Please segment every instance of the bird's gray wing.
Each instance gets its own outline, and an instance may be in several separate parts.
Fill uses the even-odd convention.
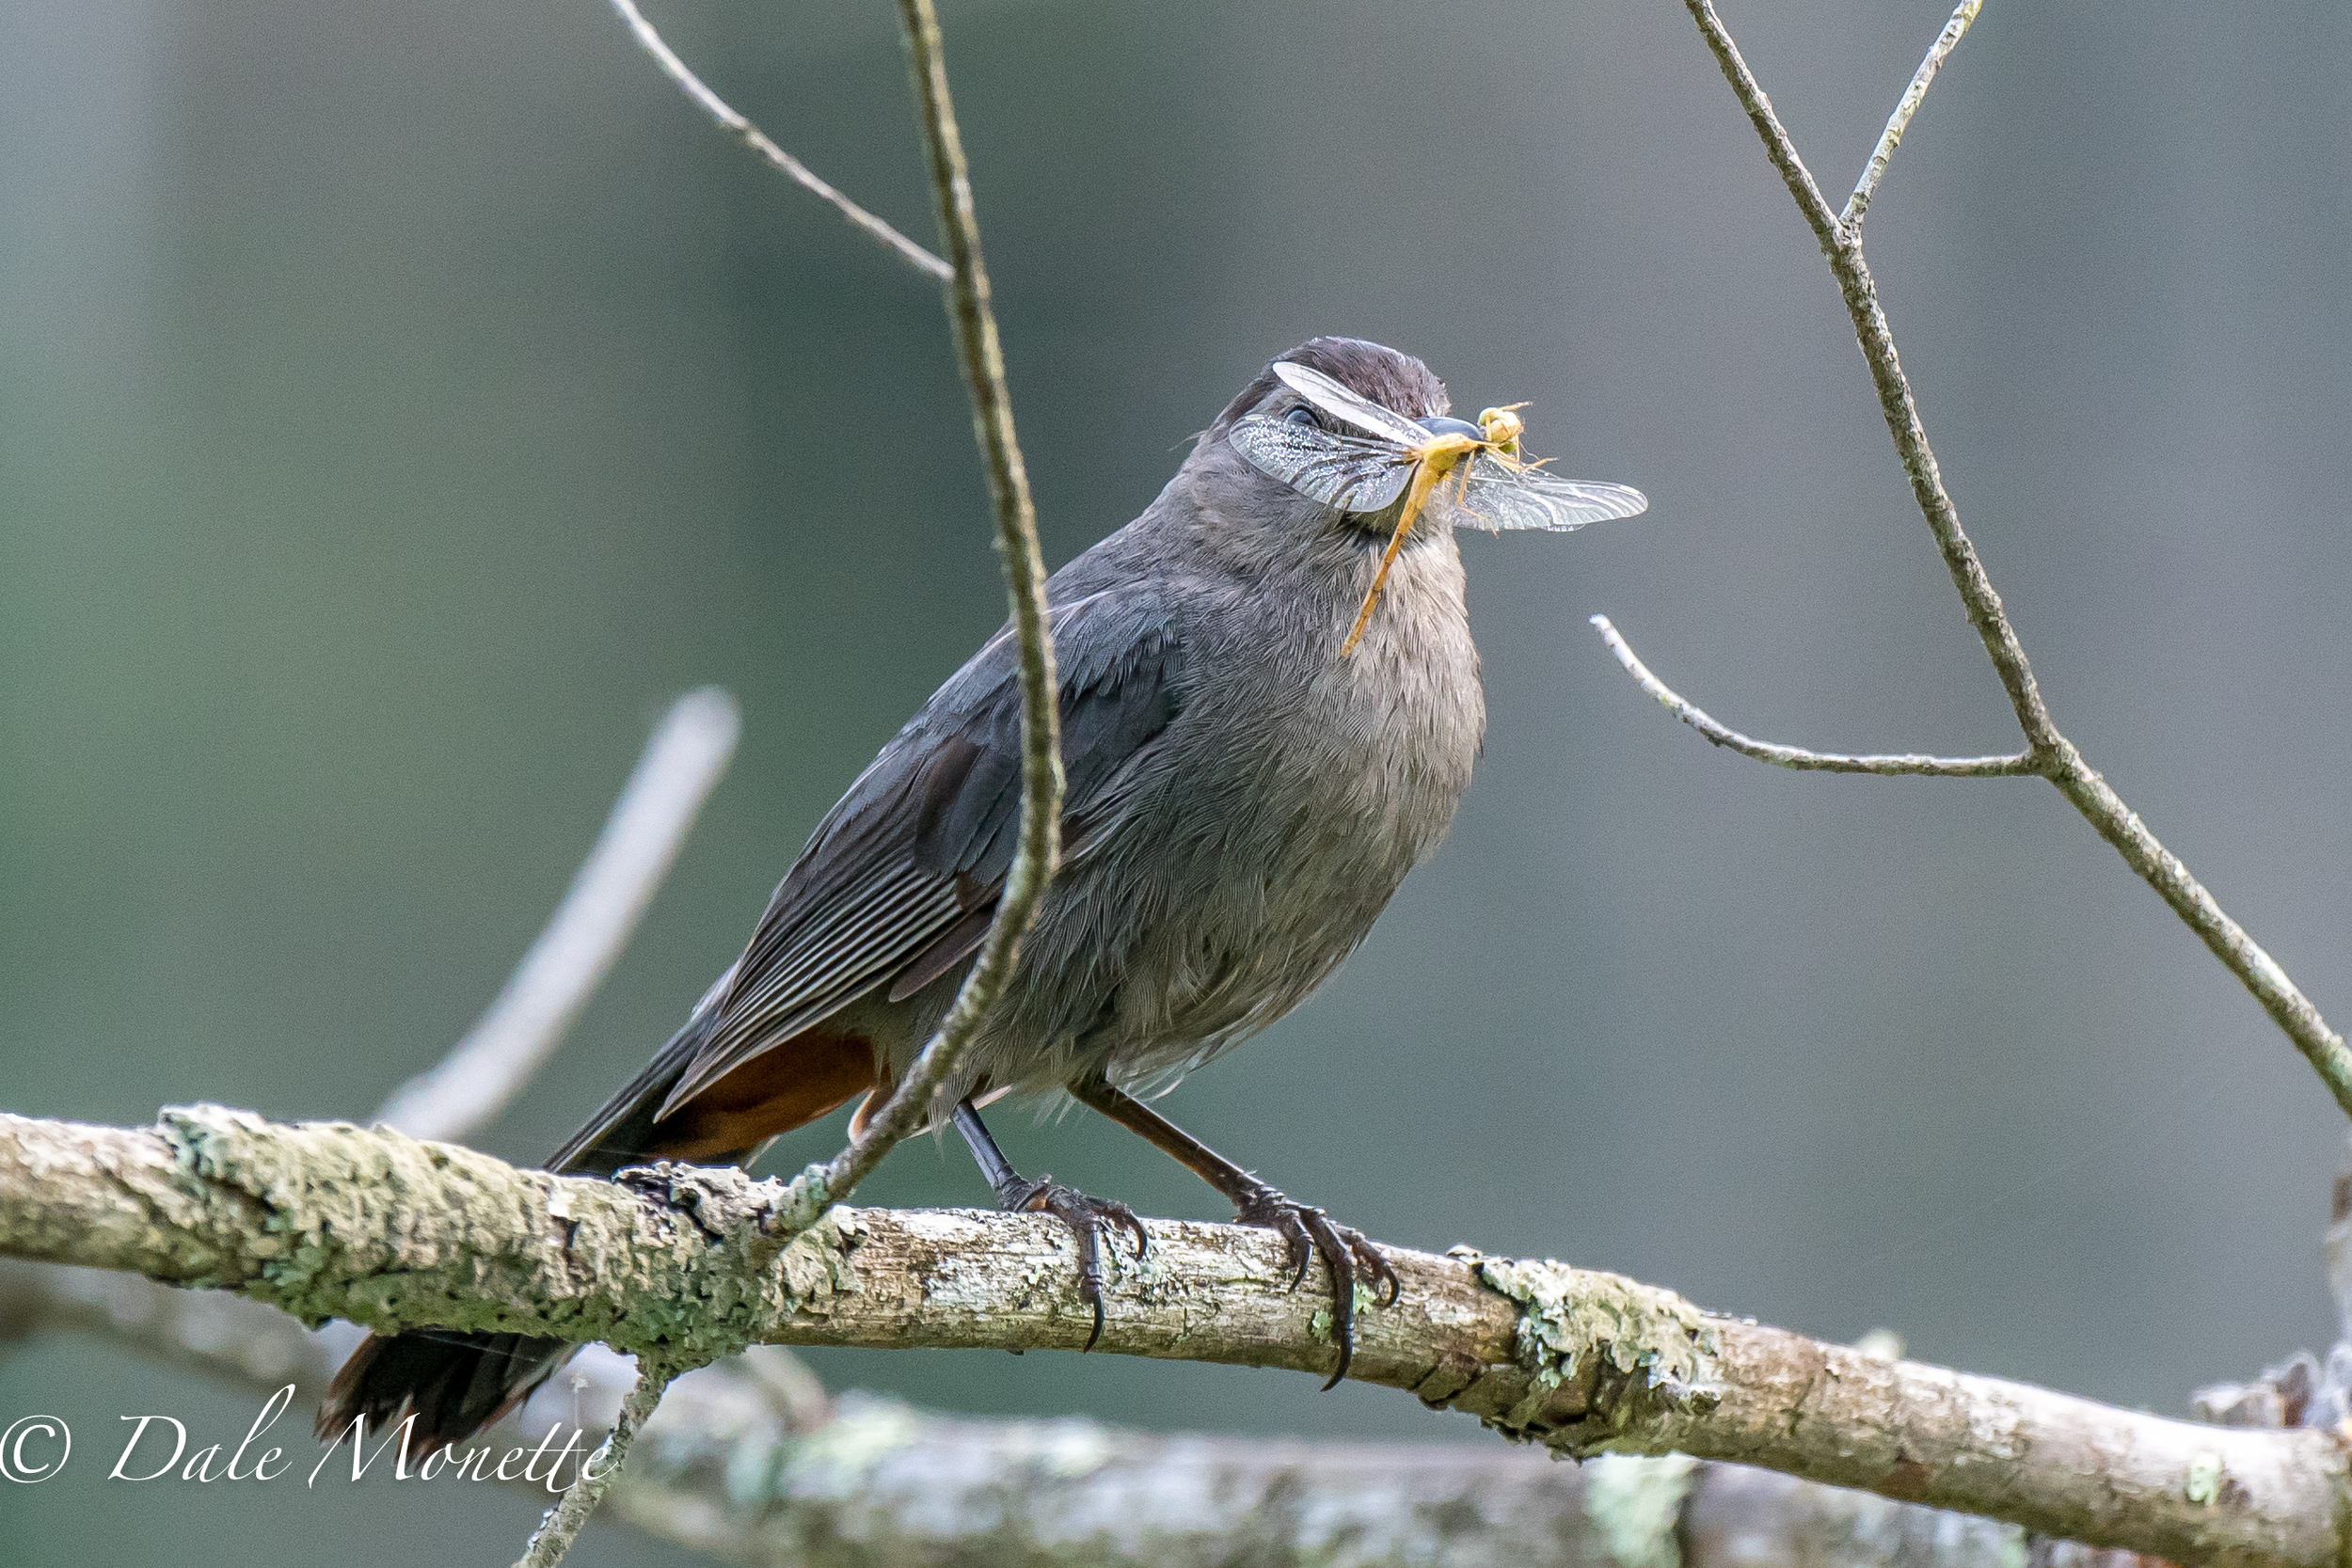
[[[1016,848],[1020,800],[1020,703],[1016,645],[1009,626],[983,647],[881,752],[818,827],[778,888],[724,989],[715,992],[716,1022],[662,1105],[662,1116],[753,1057],[888,981],[899,996],[953,967],[981,941]],[[1172,722],[1178,708],[1181,647],[1173,616],[1158,589],[1137,585],[1111,588],[1052,608],[1059,675],[1066,859],[1081,856],[1114,819],[1136,761]]]

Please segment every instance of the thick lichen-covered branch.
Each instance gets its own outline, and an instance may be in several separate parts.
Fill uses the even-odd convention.
[[[696,1361],[760,1343],[1076,1350],[1089,1333],[1065,1231],[1039,1216],[834,1209],[755,1268],[788,1188],[725,1171],[668,1170],[611,1183],[517,1170],[479,1153],[340,1124],[283,1127],[210,1106],[167,1112],[154,1128],[117,1129],[0,1117],[0,1254],[137,1272],[167,1282],[234,1290],[315,1322],[333,1315],[379,1327],[504,1328]],[[2222,1430],[2165,1420],[2027,1386],[1868,1355],[1697,1309],[1668,1291],[1557,1264],[1391,1250],[1404,1288],[1400,1303],[1362,1313],[1352,1376],[1472,1414],[1493,1428],[1566,1454],[1685,1452],[2002,1519],[2034,1531],[2198,1563],[2335,1565],[2345,1456],[2326,1433]],[[1319,1372],[1328,1362],[1328,1315],[1311,1291],[1292,1291],[1279,1238],[1245,1227],[1152,1221],[1150,1260],[1113,1275],[1103,1351]]]
[[[950,1560],[963,1568],[1033,1568],[1063,1562],[1096,1568],[1168,1568],[1242,1562],[1275,1568],[1753,1568],[1759,1561],[1902,1564],[1906,1568],[2016,1568],[2026,1537],[2014,1528],[1731,1465],[1610,1455],[1584,1465],[1555,1465],[1526,1449],[1454,1443],[1337,1442],[1132,1432],[1080,1418],[994,1419],[941,1417],[867,1394],[830,1400],[787,1352],[764,1346],[674,1383],[599,1513],[721,1561],[768,1568],[898,1568]],[[163,1289],[140,1277],[0,1260],[0,1346],[51,1330],[86,1333],[117,1349],[198,1371],[260,1402],[293,1381],[305,1403],[325,1386],[335,1357],[284,1315],[239,1296]],[[584,1421],[591,1434],[611,1424],[635,1376],[629,1360],[594,1349],[484,1442],[502,1454]],[[2036,1568],[2110,1568],[2073,1543],[2037,1544]],[[544,1507],[547,1483],[519,1476],[510,1484]]]
[[[952,1561],[960,1568],[1190,1568],[1243,1562],[1269,1568],[1756,1568],[1758,1562],[1884,1564],[1914,1568],[2017,1568],[2027,1539],[2015,1528],[1740,1466],[1670,1457],[1607,1456],[1583,1465],[1552,1464],[1530,1449],[1448,1442],[1337,1442],[1127,1431],[1078,1417],[1034,1419],[948,1418],[854,1391],[832,1400],[787,1351],[763,1346],[674,1383],[598,1512],[657,1538],[747,1568],[898,1568]],[[297,1408],[317,1397],[336,1363],[330,1345],[268,1307],[223,1292],[175,1291],[134,1275],[0,1260],[0,1350],[48,1333],[80,1333],[124,1354],[186,1368],[258,1403],[294,1383]],[[584,1424],[589,1436],[611,1425],[635,1377],[628,1359],[594,1348],[482,1443],[503,1455]],[[2069,1543],[2033,1543],[2035,1568],[2137,1568]],[[517,1474],[508,1485],[544,1508],[548,1482]]]

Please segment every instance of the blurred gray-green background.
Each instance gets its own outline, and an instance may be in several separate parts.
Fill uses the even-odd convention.
[[[1833,1338],[1891,1325],[1924,1357],[2156,1408],[2332,1332],[2314,1252],[2341,1117],[2255,1005],[2046,785],[1792,776],[1714,752],[1638,695],[1583,623],[1607,611],[1671,684],[1750,732],[1829,748],[1994,751],[2015,734],[1898,469],[1826,270],[1679,5],[966,4],[946,8],[953,67],[1049,559],[1059,563],[1140,509],[1230,392],[1273,353],[1318,331],[1375,336],[1427,356],[1466,406],[1527,398],[1538,450],[1652,496],[1648,515],[1572,537],[1467,541],[1492,717],[1486,758],[1453,836],[1324,995],[1165,1102],[1189,1129],[1388,1241],[1555,1254]],[[8,0],[0,26],[0,1106],[119,1123],[199,1097],[292,1117],[362,1116],[469,1023],[551,908],[662,705],[705,681],[739,694],[746,744],[639,941],[563,1056],[486,1145],[534,1160],[637,1065],[734,950],[805,832],[884,736],[1002,618],[983,491],[937,294],[692,114],[596,0],[324,6],[283,0]],[[2170,0],[2130,8],[1994,4],[1936,87],[1869,220],[1873,261],[1946,471],[2059,717],[2094,762],[2341,1023],[2352,1008],[2346,380],[2345,9],[2320,0],[2242,10]],[[59,1340],[0,1364],[0,1418],[52,1410],[82,1434],[75,1476],[2,1497],[15,1562],[506,1560],[532,1510],[488,1491],[103,1484],[119,1415],[156,1410],[242,1432],[246,1399]],[[928,239],[927,201],[890,8],[687,0],[655,15],[723,93],[844,187]],[[1391,1394],[1238,1370],[1090,1357],[817,1354],[825,1379],[970,1412],[1083,1412],[1151,1426],[1426,1437],[1467,1431]],[[1849,183],[1944,7],[1741,2],[1726,15],[1827,185]],[[1136,1140],[1080,1115],[1041,1126],[998,1117],[1015,1159],[1158,1213],[1216,1217],[1215,1198]],[[864,1196],[901,1205],[985,1199],[959,1148],[904,1148]],[[613,1531],[582,1563],[685,1561]],[[784,1146],[791,1163],[827,1150],[832,1123]]]

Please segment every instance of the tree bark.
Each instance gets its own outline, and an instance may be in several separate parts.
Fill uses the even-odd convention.
[[[1046,1420],[946,1418],[855,1392],[834,1402],[787,1351],[763,1347],[677,1380],[605,1502],[608,1516],[721,1561],[774,1568],[1034,1568],[1044,1562],[1085,1562],[1089,1568],[1180,1568],[1245,1562],[1259,1568],[2016,1568],[2028,1547],[2019,1528],[1737,1465],[1616,1455],[1567,1465],[1530,1449],[1459,1443],[1338,1443],[1123,1431],[1078,1417]],[[325,1386],[351,1328],[311,1334],[277,1309],[226,1292],[177,1291],[132,1275],[0,1260],[0,1348],[49,1331],[81,1332],[125,1353],[175,1365],[262,1401],[291,1380],[305,1405]],[[634,1373],[629,1359],[592,1346],[566,1374],[482,1440],[498,1449],[534,1447],[552,1425],[608,1426]],[[2099,1552],[2068,1543],[2033,1543],[2035,1568],[2098,1568]],[[513,1481],[545,1506],[543,1482]]]
[[[1077,1349],[1091,1324],[1075,1300],[1066,1236],[1049,1219],[960,1211],[831,1210],[766,1265],[753,1268],[787,1188],[730,1172],[663,1166],[614,1183],[518,1171],[481,1153],[341,1124],[277,1126],[215,1106],[168,1110],[153,1129],[119,1129],[0,1117],[0,1254],[135,1272],[170,1283],[234,1290],[315,1322],[522,1331],[675,1356],[717,1357],[756,1343]],[[1390,1250],[1405,1292],[1360,1316],[1355,1379],[1405,1389],[1565,1455],[1683,1452],[2001,1519],[2038,1533],[2192,1562],[2317,1566],[2339,1561],[2346,1458],[2326,1433],[2197,1427],[1994,1379],[1869,1356],[1776,1329],[1703,1313],[1666,1291],[1554,1263]],[[1331,1364],[1327,1308],[1289,1289],[1279,1242],[1265,1231],[1152,1221],[1151,1259],[1115,1276],[1103,1351],[1319,1371]]]

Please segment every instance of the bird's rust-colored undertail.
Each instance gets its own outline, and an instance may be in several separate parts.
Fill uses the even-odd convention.
[[[754,1057],[705,1089],[655,1126],[655,1146],[644,1157],[703,1162],[757,1147],[768,1139],[811,1122],[873,1088],[877,1081],[875,1053],[869,1042],[859,1036],[818,1028],[806,1031]]]

